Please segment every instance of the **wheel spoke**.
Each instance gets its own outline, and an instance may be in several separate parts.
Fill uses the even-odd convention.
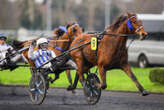
[[[35,83],[36,88],[38,84],[36,80]]]
[[[38,99],[38,92],[35,92],[35,101],[39,100]]]
[[[91,89],[88,85],[87,88],[88,86],[88,91],[92,90]]]
[[[39,88],[42,83],[42,81],[41,81],[35,85],[37,86],[35,87]]]
[[[42,83],[42,81],[38,82],[40,83],[35,82],[35,85],[38,89]]]
[[[39,88],[38,91],[40,94],[44,94],[43,91],[42,92]]]
[[[39,88],[42,83],[42,80],[41,80],[38,85]]]
[[[33,88],[29,90],[31,91],[32,92],[33,92],[37,89]]]
[[[93,93],[97,96],[98,96],[98,92],[97,91],[93,89]]]
[[[91,98],[93,95],[92,90],[90,93]]]

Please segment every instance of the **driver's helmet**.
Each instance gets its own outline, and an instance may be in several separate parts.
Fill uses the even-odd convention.
[[[7,39],[7,35],[4,33],[0,33],[0,40],[6,40]]]
[[[41,45],[48,44],[48,40],[45,38],[40,38],[39,40],[38,38],[36,45],[37,43],[37,47],[39,47]]]

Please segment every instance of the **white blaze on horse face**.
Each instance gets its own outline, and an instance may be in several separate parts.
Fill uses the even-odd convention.
[[[68,60],[66,63],[66,64],[71,66],[75,69],[77,70],[78,68],[76,64],[73,60]]]

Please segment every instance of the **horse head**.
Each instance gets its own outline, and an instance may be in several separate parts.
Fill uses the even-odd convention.
[[[22,41],[14,40],[11,42],[11,46],[16,50],[18,50],[24,47],[24,44],[28,42],[26,41]]]
[[[81,34],[82,34],[82,29],[79,25],[79,24],[76,23],[74,24],[69,27],[68,27],[67,31],[68,29],[68,36],[69,34],[68,38],[69,36],[72,42],[74,39],[75,38]]]
[[[144,28],[142,24],[142,21],[137,19],[136,13],[134,14],[132,14],[127,11],[126,14],[127,12],[128,18],[126,22],[126,23],[128,27],[130,32],[131,31],[133,33],[135,33],[139,35],[139,39],[141,40],[145,39],[148,34],[147,33]]]
[[[59,38],[59,37],[63,36],[63,35],[65,32],[59,28],[55,28],[52,34],[52,38],[55,40],[58,40]]]
[[[57,28],[55,28],[52,34],[52,38],[55,40],[57,40],[65,34],[63,33],[67,33],[67,29],[74,24],[76,23],[74,22],[69,22],[69,24],[68,22],[66,26],[60,26]]]
[[[59,30],[63,31],[64,33],[62,36],[58,37],[59,38],[53,41],[51,41],[49,45],[51,46],[49,47],[53,47],[55,46],[57,50],[62,51],[62,52],[68,49],[69,49],[70,45],[77,35],[82,33],[82,28],[78,25],[80,24],[75,23],[71,23],[73,22],[69,23],[65,26],[59,26]]]

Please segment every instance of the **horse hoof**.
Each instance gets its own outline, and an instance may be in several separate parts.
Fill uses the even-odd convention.
[[[148,91],[144,90],[142,93],[142,96],[146,96],[150,94]]]
[[[67,91],[71,91],[74,90],[73,86],[69,85],[67,88]]]
[[[76,93],[73,89],[72,92],[72,94],[75,94]]]
[[[106,89],[107,87],[107,85],[103,85],[102,84],[101,89]]]

